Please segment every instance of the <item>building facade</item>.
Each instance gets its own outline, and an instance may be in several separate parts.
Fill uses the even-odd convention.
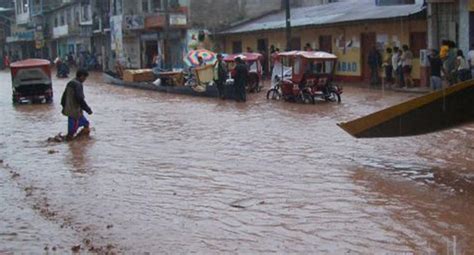
[[[339,57],[336,73],[338,79],[348,81],[362,81],[370,79],[370,69],[368,65],[368,53],[372,47],[376,47],[382,52],[389,47],[409,45],[415,56],[413,75],[418,81],[426,78],[425,69],[420,60],[421,50],[427,48],[427,24],[425,7],[422,1],[412,4],[397,6],[390,5],[384,6],[378,6],[375,1],[355,0],[325,5],[292,9],[292,37],[291,46],[292,50],[302,50],[307,43],[314,49],[331,52]],[[286,39],[284,19],[284,12],[267,15],[259,19],[238,25],[222,32],[222,40],[225,46],[225,51],[229,53],[238,53],[248,48],[264,53],[268,52],[271,45],[282,50],[286,49]]]
[[[430,48],[439,48],[442,40],[450,40],[456,42],[460,49],[466,52],[471,49],[474,42],[474,0],[427,0],[428,8],[428,44]]]
[[[183,68],[183,53],[187,48],[187,38],[186,33],[189,25],[188,16],[188,12],[189,0],[170,0],[166,1],[148,0],[137,1],[115,0],[110,0],[111,15],[110,19],[112,60],[111,65],[119,62],[127,68],[151,67],[155,55],[159,56],[161,66],[167,68]]]

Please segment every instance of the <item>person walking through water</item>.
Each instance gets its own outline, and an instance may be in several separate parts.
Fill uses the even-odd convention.
[[[239,57],[238,57],[234,60],[237,64],[235,68],[235,87],[236,101],[239,102],[245,102],[246,100],[246,86],[248,74],[248,70],[247,66],[243,60]]]
[[[72,140],[80,127],[84,127],[83,128],[78,135],[88,135],[90,132],[90,124],[84,115],[83,111],[87,112],[90,116],[93,112],[86,102],[83,89],[83,84],[86,80],[89,75],[86,70],[81,69],[77,71],[76,78],[72,80],[68,83],[62,96],[61,102],[62,108],[63,106],[62,114],[68,117],[68,132],[66,138],[67,142],[68,141]]]
[[[225,99],[225,87],[224,87],[227,77],[227,70],[223,61],[223,57],[222,54],[218,54],[217,57],[217,61],[214,67],[214,80],[216,84],[218,90],[219,98],[224,99]]]

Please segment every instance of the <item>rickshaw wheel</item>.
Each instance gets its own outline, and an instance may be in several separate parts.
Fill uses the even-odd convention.
[[[282,97],[281,93],[276,89],[274,88],[272,89],[270,89],[267,93],[267,100],[280,100]]]
[[[315,104],[315,100],[313,96],[310,94],[306,92],[303,92],[301,96],[301,99],[304,104]]]
[[[249,80],[247,85],[248,87],[248,91],[251,92],[255,92],[257,93],[261,91],[259,87],[259,79],[257,75],[253,74],[249,75]]]
[[[332,102],[336,102],[340,103],[341,102],[341,98],[340,94],[333,90],[332,89],[329,93],[329,94],[326,98],[325,97],[326,101]]]

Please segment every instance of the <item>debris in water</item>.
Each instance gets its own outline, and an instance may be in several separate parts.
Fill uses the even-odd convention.
[[[78,246],[73,246],[71,249],[72,251],[76,253],[80,251],[81,247],[81,245],[76,245]]]
[[[60,143],[65,141],[65,136],[60,133],[54,137],[51,137],[47,139],[47,142],[52,143]]]
[[[52,248],[52,251],[56,251],[57,249],[54,245]]]
[[[56,150],[52,149],[48,151],[48,154],[51,154],[49,155],[54,154],[59,152]]]
[[[244,209],[253,206],[258,205],[262,205],[266,202],[262,201],[260,201],[256,199],[252,198],[247,198],[249,199],[243,199],[235,201],[230,204],[230,206],[235,208]]]
[[[105,227],[108,229],[110,229],[114,227],[112,226],[114,225],[110,224]]]
[[[26,191],[26,196],[28,197],[32,195],[34,188],[35,187],[30,186],[25,188],[24,189],[25,193]]]

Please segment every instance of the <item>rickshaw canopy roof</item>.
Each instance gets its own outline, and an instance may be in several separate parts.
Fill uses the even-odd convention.
[[[52,63],[48,60],[42,59],[25,59],[27,60],[18,61],[11,64],[10,67],[15,68],[24,68],[33,67],[44,66],[48,66]]]
[[[337,60],[337,56],[333,54],[322,51],[290,51],[286,52],[283,52],[278,54],[279,57],[300,57],[313,60]]]
[[[263,58],[263,55],[259,53],[250,53],[246,52],[248,53],[232,54],[228,55],[224,57],[224,61],[227,62],[234,62],[235,60],[235,58],[240,57],[245,61],[255,61],[259,60]]]

